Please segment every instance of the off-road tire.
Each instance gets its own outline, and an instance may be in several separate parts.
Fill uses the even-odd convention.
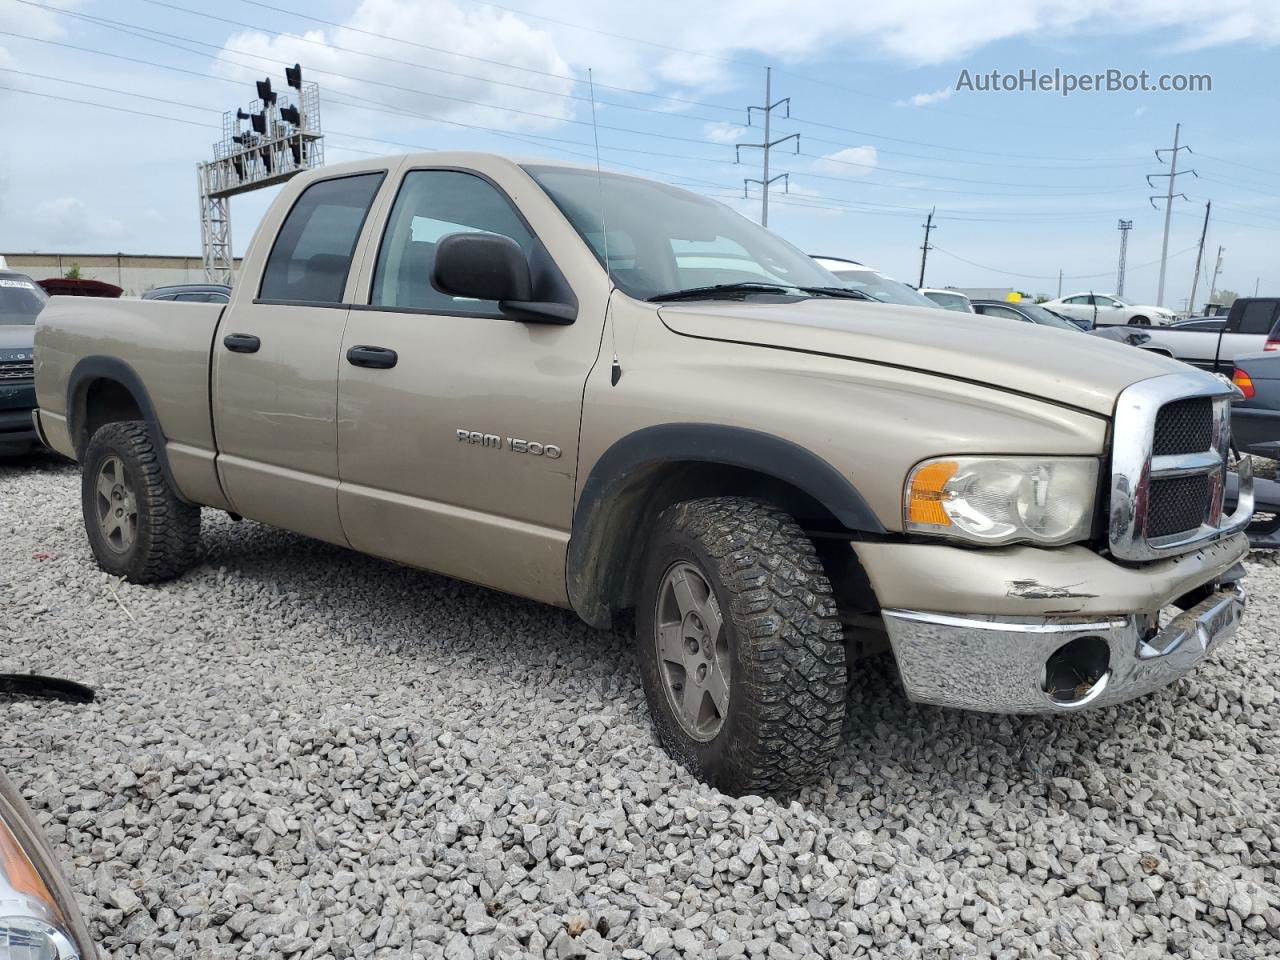
[[[670,754],[700,778],[731,794],[789,794],[823,776],[840,741],[846,694],[846,648],[832,588],[814,547],[791,516],[766,504],[735,496],[684,501],[665,510],[657,521],[646,555],[636,606],[638,661],[657,737]],[[729,699],[720,729],[708,742],[688,734],[671,703],[656,640],[660,595],[670,571],[680,564],[692,564],[709,585],[721,613],[730,656]]]
[[[200,508],[182,501],[167,479],[158,450],[159,442],[143,420],[108,423],[95,432],[87,446],[82,463],[82,508],[87,536],[96,561],[107,572],[138,584],[169,580],[184,573],[195,561],[200,536]],[[130,545],[125,550],[112,546],[102,529],[97,512],[98,480],[104,463],[115,457],[131,482],[136,506],[136,528]]]

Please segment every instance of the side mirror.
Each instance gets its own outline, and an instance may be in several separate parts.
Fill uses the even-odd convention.
[[[451,296],[494,301],[529,301],[532,295],[532,284],[529,264],[524,254],[515,242],[504,236],[482,233],[460,233],[446,236],[440,240],[437,247],[431,281],[436,288]]]
[[[577,315],[576,302],[534,301],[532,274],[529,261],[516,243],[507,237],[484,233],[458,233],[441,238],[437,246],[431,280],[435,288],[451,296],[496,301],[505,318],[519,322],[564,325],[573,324]]]

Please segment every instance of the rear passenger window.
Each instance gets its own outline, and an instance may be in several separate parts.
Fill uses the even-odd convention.
[[[384,175],[379,172],[318,182],[307,188],[294,204],[281,227],[268,260],[260,290],[260,298],[268,300],[320,303],[341,303],[352,258],[363,224]]]
[[[528,256],[536,245],[533,237],[504,194],[482,177],[457,171],[421,170],[407,173],[390,214],[375,267],[370,304],[386,307],[429,310],[445,313],[498,315],[497,303],[454,297],[434,288],[431,279],[438,241],[453,233],[488,233],[504,236],[514,241]]]
[[[1269,335],[1272,329],[1277,304],[1276,300],[1255,300],[1245,305],[1243,309],[1238,332],[1242,334]]]

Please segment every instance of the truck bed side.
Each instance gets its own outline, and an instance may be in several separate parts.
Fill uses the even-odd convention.
[[[226,507],[216,472],[216,455],[209,395],[211,346],[223,307],[217,304],[55,297],[40,315],[36,333],[36,384],[41,428],[49,445],[65,455],[78,460],[94,430],[112,420],[143,419],[151,421],[164,441],[168,470],[179,492],[194,503]]]

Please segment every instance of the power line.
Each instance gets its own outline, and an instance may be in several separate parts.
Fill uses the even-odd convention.
[[[1045,159],[1041,156],[1011,153],[1006,151],[989,151],[884,135],[808,119],[791,116],[792,122],[806,124],[856,135],[862,137],[877,137],[881,139],[918,146],[922,146],[951,151],[998,157],[1025,159]],[[1075,163],[1097,163],[1101,165],[1111,163],[1108,159],[1058,157],[1053,159],[1068,161]],[[1143,164],[1137,163],[1125,163],[1124,166],[1137,166]]]
[[[423,96],[485,108],[504,113],[514,114],[559,123],[590,126],[590,122],[573,118],[548,114],[461,97],[444,94],[330,70],[309,66],[308,70],[312,73],[359,83],[365,83],[416,95]],[[601,124],[599,128],[640,136],[645,136],[672,141],[693,143],[705,146],[715,144],[703,138],[696,138]],[[63,11],[56,8],[46,7],[68,16],[94,23],[99,26],[129,32],[120,22]],[[292,66],[291,61],[237,50],[237,55],[276,65]],[[174,34],[167,34],[144,27],[134,27],[145,32],[174,38],[199,45],[221,49],[217,45]],[[246,65],[217,55],[209,55],[210,59],[242,67]],[[17,0],[17,2],[40,7],[46,6],[29,0]],[[43,42],[58,43],[26,36],[22,38]],[[151,3],[159,3],[161,0],[144,0]],[[665,111],[655,111],[664,115]],[[202,16],[213,16],[205,14],[198,14]],[[141,39],[152,39],[146,36]],[[67,44],[57,45],[72,46]]]
[[[857,168],[911,176],[926,176],[932,179],[974,184],[1003,186],[1008,185],[1008,181],[996,181],[950,176],[883,166],[875,163],[866,163],[801,152],[801,156],[822,162]],[[1017,186],[1044,188],[1080,189],[1096,192],[1130,192],[1132,188],[1119,188],[1102,191],[1094,184],[1063,184],[1021,183]]]
[[[946,255],[951,258],[975,267],[1000,274],[1024,279],[1045,280],[1058,280],[1060,275],[1034,275],[1015,272],[993,267],[968,260],[936,245],[931,248]],[[1101,273],[1082,275],[1061,275],[1062,279],[1077,280],[1097,279],[1114,275],[1114,271],[1106,271]],[[1129,267],[1128,269],[1143,269],[1162,262],[1158,259],[1153,261]],[[1170,255],[1175,258],[1195,250],[1195,245]]]
[[[475,61],[500,67],[578,83],[584,82],[578,77],[509,63],[502,61],[459,52],[403,38],[375,32],[329,20],[306,13],[254,0],[241,0],[252,5],[287,15],[320,23],[353,33],[404,44],[433,52]],[[269,33],[280,32],[265,27],[211,14],[159,0],[142,0],[150,4],[248,29]],[[732,107],[600,83],[598,86],[630,94],[732,112],[736,112]],[[336,46],[318,41],[308,41],[335,49],[398,62],[402,62],[376,54]],[[501,82],[483,77],[472,77],[490,82]],[[303,40],[308,38],[294,37]]]

